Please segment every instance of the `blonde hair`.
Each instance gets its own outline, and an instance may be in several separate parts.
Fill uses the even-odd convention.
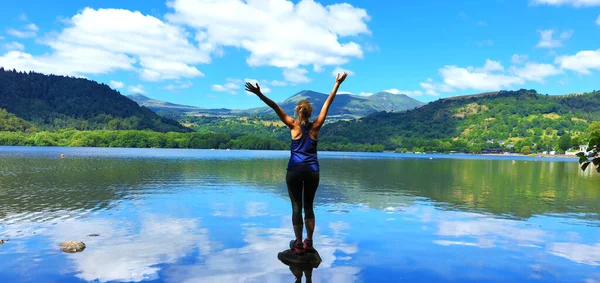
[[[295,111],[297,118],[297,122],[301,125],[305,126],[309,124],[308,120],[311,116],[313,110],[313,106],[312,105],[308,100],[305,99],[298,101]]]

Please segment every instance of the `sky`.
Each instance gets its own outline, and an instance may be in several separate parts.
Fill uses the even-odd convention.
[[[200,107],[241,109],[262,106],[263,102],[255,96],[244,91],[244,81],[258,83],[265,94],[276,102],[306,89],[326,93],[332,90],[337,72],[349,71],[349,75],[338,92],[367,96],[380,91],[407,95],[424,102],[452,96],[502,90],[534,89],[541,93],[553,95],[585,92],[600,89],[600,0],[423,0],[419,1],[325,0],[290,1],[286,0],[67,0],[63,1],[3,1],[0,5],[0,65],[6,69],[82,77],[106,84],[123,94],[141,93],[151,98]]]

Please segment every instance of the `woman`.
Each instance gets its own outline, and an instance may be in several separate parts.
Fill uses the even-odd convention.
[[[292,249],[298,254],[313,250],[312,238],[315,227],[315,218],[313,210],[313,202],[319,182],[319,166],[317,154],[318,135],[327,115],[329,108],[335,97],[339,87],[348,75],[345,71],[341,76],[338,72],[334,87],[324,104],[319,115],[313,122],[309,122],[313,109],[311,103],[306,100],[298,101],[295,111],[298,118],[294,119],[286,114],[281,107],[261,93],[259,85],[254,86],[246,82],[246,90],[255,94],[264,102],[275,111],[284,124],[291,129],[291,155],[288,163],[286,181],[292,206],[292,221],[296,239],[290,244]],[[304,223],[306,223],[307,238],[302,242]],[[305,215],[303,224],[302,215],[302,207]]]

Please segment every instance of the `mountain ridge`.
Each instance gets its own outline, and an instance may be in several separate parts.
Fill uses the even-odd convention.
[[[383,91],[369,96],[361,96],[350,94],[337,94],[334,102],[330,108],[329,113],[330,117],[346,118],[352,119],[366,116],[370,114],[382,111],[389,112],[398,112],[416,108],[426,104],[404,94],[394,94]],[[165,101],[158,100],[139,94],[134,94],[126,96],[140,105],[147,107],[159,114],[164,115],[172,114],[187,115],[244,116],[245,115],[268,115],[272,114],[272,110],[267,106],[263,106],[245,109],[209,108],[205,108],[194,106],[176,104]],[[314,111],[319,111],[327,98],[328,94],[318,92],[310,90],[303,90],[277,103],[289,115],[294,115],[294,110],[297,102],[303,99],[307,99],[314,105]]]

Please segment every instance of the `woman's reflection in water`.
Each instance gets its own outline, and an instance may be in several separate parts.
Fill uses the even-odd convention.
[[[290,264],[289,267],[290,270],[295,277],[296,279],[295,283],[301,283],[302,281],[303,274],[306,278],[306,283],[311,283],[312,281],[312,272],[313,268],[312,265],[308,264]]]

